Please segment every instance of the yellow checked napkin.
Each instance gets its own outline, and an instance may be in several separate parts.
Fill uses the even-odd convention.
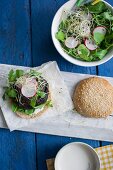
[[[95,149],[99,156],[101,164],[101,170],[113,170],[113,145],[110,145],[106,146]]]
[[[100,160],[101,166],[100,170],[113,170],[113,145],[107,145],[109,146],[100,147],[95,149],[99,156]],[[47,161],[46,159],[47,165],[48,170],[54,170],[54,159],[48,159]]]

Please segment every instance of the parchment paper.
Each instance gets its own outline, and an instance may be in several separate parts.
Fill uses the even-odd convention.
[[[87,127],[91,127],[107,129],[113,130],[113,113],[109,116],[106,118],[98,118],[100,119],[92,118],[87,118],[81,115],[74,110],[73,112],[73,110],[71,111],[66,112],[61,115],[60,114],[60,119],[62,119],[69,123],[71,125],[79,125]],[[75,87],[77,84],[79,82],[84,79],[88,78],[89,77],[94,77],[94,75],[83,74],[69,73],[64,72],[63,75],[65,82],[69,90],[71,96],[73,96],[74,91]],[[113,78],[109,77],[102,77],[109,81],[112,85],[113,87]]]
[[[9,129],[12,131],[18,129],[19,129],[25,126],[29,126],[33,123],[38,123],[38,120],[44,120],[48,118],[49,117],[57,116],[69,110],[73,109],[73,104],[71,98],[71,97],[67,88],[67,86],[66,86],[59,70],[56,62],[50,62],[48,63],[41,65],[43,66],[33,68],[42,73],[42,76],[48,81],[50,88],[52,101],[53,103],[53,107],[48,109],[43,115],[38,118],[32,119],[24,119],[19,117],[14,113],[13,113],[9,104],[7,101],[3,101],[2,97],[4,92],[3,87],[4,86],[6,86],[7,80],[7,76],[9,72],[9,71],[12,67],[6,65],[2,66],[0,66],[0,106]],[[17,66],[13,66],[13,69],[17,69],[19,67]],[[28,69],[26,68],[24,69],[26,70]],[[21,68],[23,69],[25,68]]]

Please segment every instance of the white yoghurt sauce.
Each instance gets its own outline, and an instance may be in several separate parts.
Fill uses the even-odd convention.
[[[62,149],[61,151],[58,157],[57,156],[56,164],[57,164],[55,168],[57,168],[54,170],[99,170],[99,167],[97,167],[97,161],[95,156],[89,148],[88,150],[88,147],[84,145],[77,144],[74,144],[70,145],[66,145],[69,147],[64,147],[63,151]]]
[[[37,109],[31,114],[36,114],[43,110],[45,108],[43,107],[39,109]]]

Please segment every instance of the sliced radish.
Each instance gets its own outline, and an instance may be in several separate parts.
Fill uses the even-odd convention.
[[[65,45],[69,48],[73,48],[78,47],[76,46],[80,43],[79,42],[76,38],[72,37],[68,37],[65,41]]]
[[[24,94],[22,95],[28,98],[30,98],[34,96],[35,96],[37,88],[36,87],[34,84],[35,83],[30,83],[23,85],[21,89],[21,93]]]
[[[35,78],[31,77],[30,77],[26,79],[26,85],[28,83],[32,83],[36,86],[38,86],[38,83]]]
[[[87,48],[92,51],[97,49],[98,47],[93,40],[89,39],[85,39],[84,43]]]
[[[95,33],[100,33],[104,35],[106,34],[106,28],[102,26],[99,26],[95,28],[93,32],[93,36],[94,34]]]

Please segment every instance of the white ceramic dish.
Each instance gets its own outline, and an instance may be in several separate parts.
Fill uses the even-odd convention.
[[[55,159],[55,170],[99,170],[100,168],[100,161],[98,156],[94,149],[90,146],[84,143],[78,142],[73,142],[63,147],[58,153]]]
[[[52,37],[53,42],[57,50],[61,55],[63,57],[70,62],[76,65],[84,66],[88,67],[92,66],[96,66],[104,63],[111,59],[113,56],[113,49],[109,51],[103,59],[99,61],[89,62],[81,61],[74,58],[65,53],[62,48],[59,42],[55,37],[55,35],[58,29],[59,25],[61,21],[61,18],[62,12],[65,8],[66,9],[70,10],[73,6],[75,4],[76,0],[71,0],[69,1],[62,6],[61,7],[57,12],[53,20],[52,25],[51,31]],[[108,7],[112,9],[113,12],[113,7],[111,5],[104,1]]]

